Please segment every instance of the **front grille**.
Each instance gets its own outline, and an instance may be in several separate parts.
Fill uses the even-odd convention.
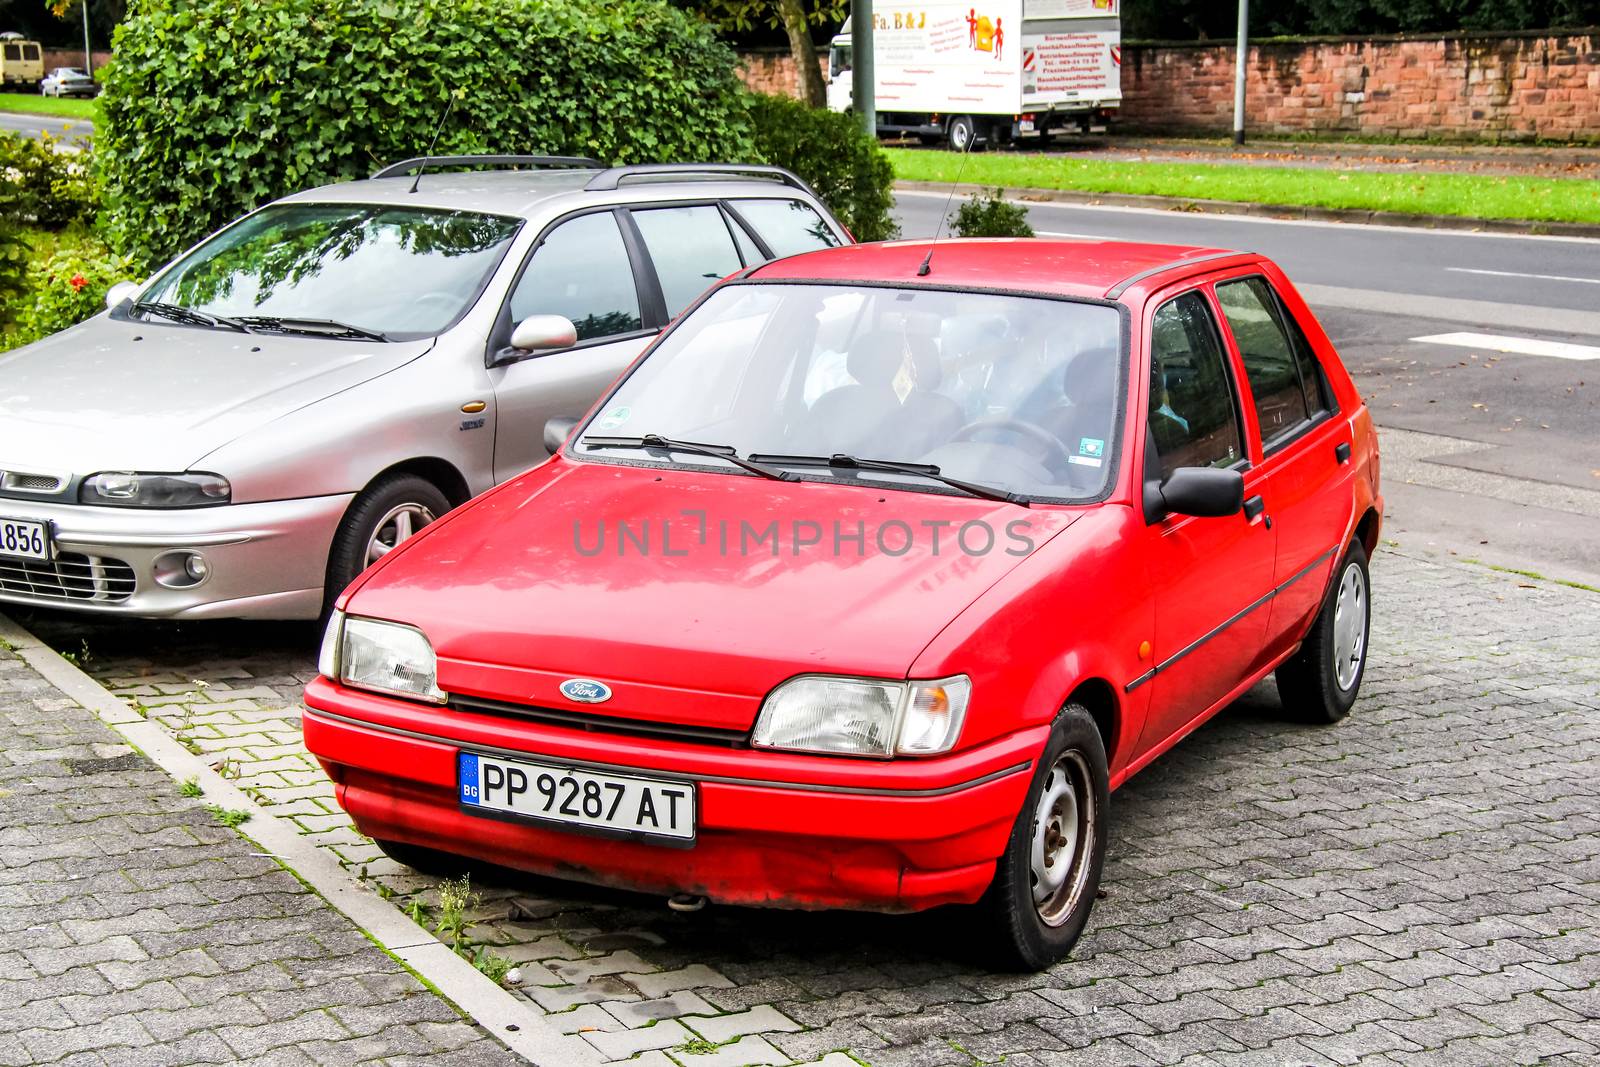
[[[646,737],[733,748],[748,748],[748,731],[683,725],[518,704],[480,698],[451,695],[447,706],[457,711],[514,718],[583,731]]]
[[[0,557],[0,593],[25,597],[51,603],[123,603],[135,592],[136,580],[132,568],[120,559],[61,552],[54,561],[37,561]]]
[[[64,487],[64,480],[56,475],[37,473],[10,471],[0,472],[0,488],[24,492],[39,493],[57,493]]]

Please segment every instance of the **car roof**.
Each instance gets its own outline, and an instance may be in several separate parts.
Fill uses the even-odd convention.
[[[871,282],[902,282],[909,285],[1017,290],[1054,295],[1103,298],[1136,279],[1199,262],[1249,255],[1221,249],[1178,245],[1088,239],[972,238],[938,240],[927,276],[917,274],[933,243],[929,240],[903,240],[848,246],[807,253],[768,263],[748,275],[765,280],[796,279]]]
[[[565,201],[574,207],[592,203],[621,204],[644,201],[762,197],[807,198],[800,191],[775,181],[758,178],[694,178],[671,180],[652,177],[629,181],[611,190],[588,192],[584,189],[602,170],[585,168],[545,168],[518,170],[430,171],[423,174],[416,193],[409,192],[415,174],[338,183],[306,190],[284,198],[282,202],[395,204],[436,209],[469,211],[526,218],[549,214],[552,206]]]

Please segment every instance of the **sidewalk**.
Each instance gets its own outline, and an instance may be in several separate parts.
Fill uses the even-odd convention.
[[[5,740],[0,759],[0,1065],[229,1063],[296,1064],[362,1063],[400,1057],[416,1063],[511,1064],[518,1060],[371,942],[361,931],[241,834],[220,824],[198,799],[182,797],[175,782],[11,652],[0,646],[0,724]]]

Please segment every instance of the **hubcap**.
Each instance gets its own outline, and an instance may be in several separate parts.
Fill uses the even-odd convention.
[[[1033,819],[1030,864],[1033,901],[1041,919],[1049,926],[1060,926],[1079,904],[1087,883],[1097,824],[1094,796],[1087,766],[1079,752],[1071,751],[1062,754],[1048,774]]]
[[[414,503],[403,503],[390,510],[377,525],[368,543],[365,554],[365,566],[370,566],[418,531],[435,520],[436,516],[427,506]]]
[[[1368,598],[1364,574],[1358,564],[1350,563],[1342,576],[1335,607],[1333,648],[1335,657],[1335,675],[1340,690],[1346,692],[1352,688],[1360,672],[1364,655],[1367,626]]]

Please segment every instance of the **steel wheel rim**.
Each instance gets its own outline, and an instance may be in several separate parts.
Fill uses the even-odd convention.
[[[974,135],[965,123],[957,122],[953,127],[951,133],[952,148],[958,151],[964,150]]]
[[[1364,656],[1367,625],[1368,597],[1364,574],[1358,565],[1350,563],[1342,576],[1335,606],[1334,635],[1335,675],[1340,691],[1347,692],[1353,687],[1360,672]]]
[[[1070,750],[1060,756],[1047,775],[1033,817],[1030,836],[1030,877],[1033,902],[1041,920],[1050,927],[1061,926],[1080,904],[1087,887],[1097,825],[1096,801],[1088,766],[1080,753]]]
[[[427,525],[434,521],[436,517],[432,511],[424,505],[408,502],[396,506],[386,513],[376,526],[367,544],[364,556],[364,566],[370,566]]]

